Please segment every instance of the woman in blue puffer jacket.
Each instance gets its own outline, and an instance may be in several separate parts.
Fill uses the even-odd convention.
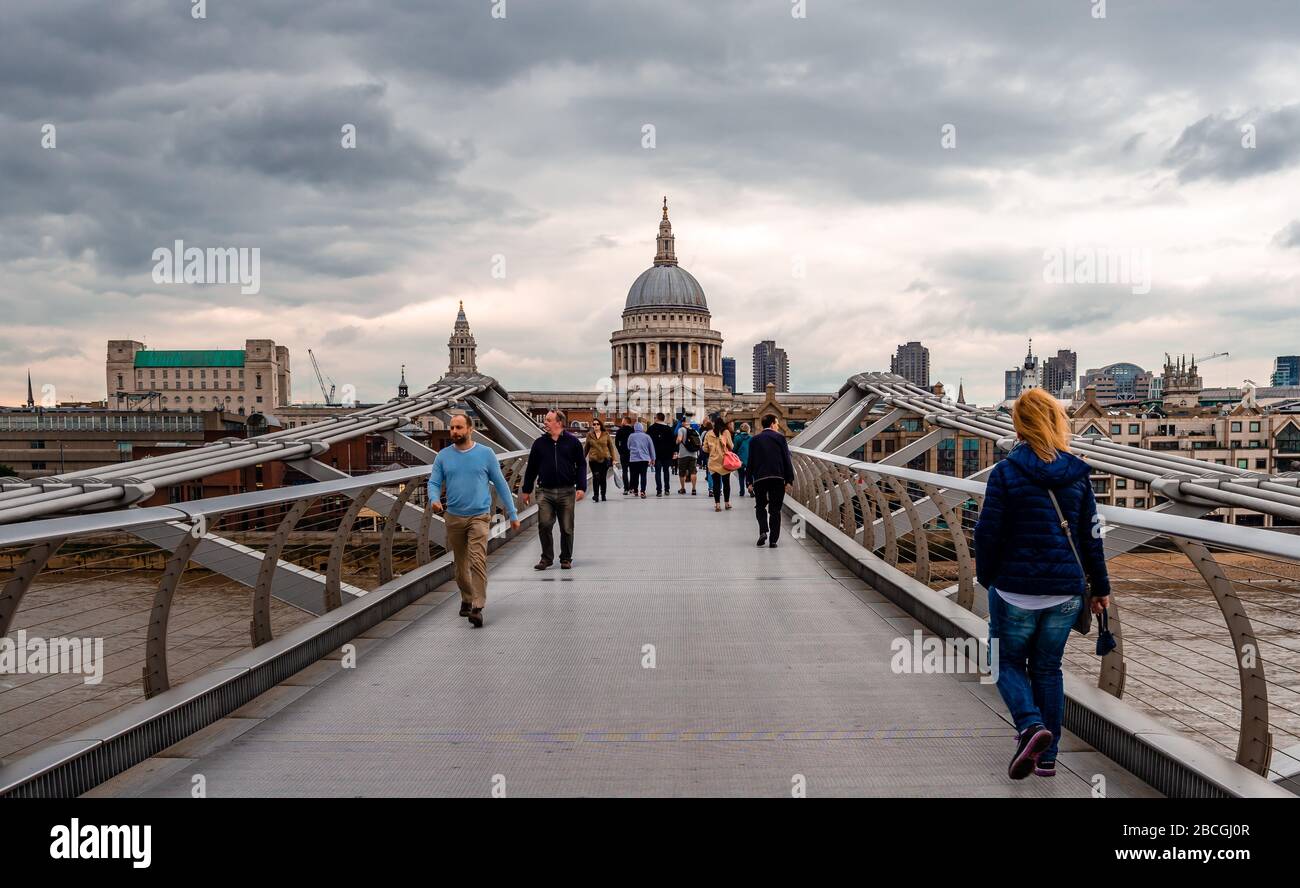
[[[1043,777],[1054,775],[1064,707],[1061,663],[1067,638],[1082,605],[1099,614],[1109,602],[1109,585],[1099,520],[1087,464],[1068,452],[1069,422],[1057,400],[1042,389],[1030,389],[1018,398],[1011,413],[1019,444],[992,470],[974,535],[978,580],[988,591],[990,646],[996,640],[998,688],[1014,720],[1018,736],[1008,775],[1021,780],[1033,772]],[[1069,528],[1062,527],[1053,495]]]

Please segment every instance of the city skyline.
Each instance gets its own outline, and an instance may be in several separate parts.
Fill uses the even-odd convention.
[[[515,3],[504,21],[470,7],[446,9],[435,27],[417,11],[379,2],[289,18],[255,7],[201,21],[157,7],[84,4],[76,15],[33,7],[11,12],[5,54],[27,74],[0,87],[0,173],[9,188],[0,216],[0,404],[23,403],[27,369],[62,400],[98,400],[102,342],[130,338],[171,348],[217,348],[269,337],[303,359],[312,347],[329,374],[368,400],[392,396],[404,362],[412,385],[437,379],[458,300],[473,318],[482,369],[513,388],[592,388],[607,371],[606,332],[616,328],[627,285],[652,245],[644,219],[666,192],[687,238],[682,261],[699,277],[742,380],[750,378],[748,344],[775,337],[788,351],[797,391],[834,391],[850,373],[886,368],[895,344],[920,339],[933,353],[932,377],[980,404],[997,403],[1003,367],[1029,337],[1077,352],[1086,367],[1128,360],[1151,369],[1165,352],[1231,351],[1207,373],[1207,385],[1267,381],[1274,357],[1300,351],[1293,309],[1300,281],[1300,215],[1289,196],[1300,192],[1300,63],[1289,50],[1300,28],[1300,9],[1277,6],[1227,10],[1212,2],[1182,4],[1176,23],[1158,10],[1115,6],[1099,21],[1084,3],[927,4],[925,9],[831,10],[813,5],[801,21],[782,3],[756,16],[737,3],[596,7],[574,0],[539,10]],[[261,286],[154,283],[154,252],[179,240],[201,248],[260,249]],[[1043,280],[1054,255],[1076,256],[1080,247],[1149,257],[1150,283],[1056,284]],[[57,33],[64,46],[56,61],[41,49]],[[961,78],[944,62],[950,51],[962,53]],[[341,147],[340,132],[351,125],[356,148]],[[688,71],[692,88],[663,87]],[[771,127],[772,111],[800,125]]]

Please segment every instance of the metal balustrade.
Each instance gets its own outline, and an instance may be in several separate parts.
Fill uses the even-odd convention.
[[[0,687],[0,757],[7,759],[47,745],[81,726],[210,671],[225,662],[426,565],[444,551],[445,531],[442,517],[427,508],[427,479],[432,466],[422,466],[160,507],[64,517],[0,526],[0,637],[41,639],[95,638],[103,643],[103,675],[99,684],[86,684],[82,674],[13,674]],[[513,491],[520,486],[528,452],[519,449],[497,455]],[[502,515],[494,534],[509,532]]]
[[[1066,655],[1066,667],[1261,775],[1279,778],[1295,774],[1300,760],[1300,537],[1270,530],[1229,525],[1160,512],[1101,506],[1099,511],[1112,587],[1110,626],[1119,646],[1101,659],[1092,650],[1096,634],[1085,639],[1073,634]],[[973,532],[984,494],[985,483],[846,458],[796,446],[791,448],[796,470],[794,499],[858,544],[974,613],[987,617],[987,593],[975,580]]]

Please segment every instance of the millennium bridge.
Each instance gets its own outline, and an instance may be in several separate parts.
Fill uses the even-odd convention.
[[[1268,475],[1078,436],[1071,448],[1097,472],[1148,484],[1160,503],[1150,510],[1100,507],[1114,591],[1111,624],[1119,646],[1097,658],[1092,638],[1072,637],[1066,656],[1067,713],[1057,778],[1008,782],[1004,767],[1014,732],[995,688],[981,672],[987,595],[975,580],[972,540],[986,473],[962,479],[908,468],[915,458],[958,434],[1012,446],[1008,416],[947,401],[888,373],[853,376],[831,405],[791,441],[797,476],[780,549],[756,549],[748,498],[719,515],[705,496],[579,502],[574,570],[534,572],[536,508],[518,500],[528,445],[541,431],[490,376],[449,376],[421,393],[314,424],[49,478],[0,481],[0,634],[10,639],[102,639],[99,674],[16,670],[0,675],[0,794],[11,796],[190,796],[200,784],[209,796],[452,795],[744,795],[1293,797],[1300,769],[1300,536],[1212,520],[1218,508],[1248,509],[1300,525],[1300,492],[1295,475]],[[486,628],[471,632],[460,618],[442,518],[427,508],[426,481],[435,452],[401,431],[414,417],[458,405],[474,410],[517,498],[523,529],[494,526]],[[142,506],[158,489],[278,460],[314,479],[310,483],[158,506]],[[333,442],[380,434],[420,465],[351,476],[319,460]],[[925,434],[876,462],[857,461],[874,437],[907,419]],[[898,651],[969,639],[965,654],[937,671]]]

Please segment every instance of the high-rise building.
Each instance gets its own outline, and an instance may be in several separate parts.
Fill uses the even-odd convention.
[[[1021,372],[1020,368],[1017,368],[1004,371],[1004,400],[1013,400],[1019,395],[1020,387],[1020,380]]]
[[[150,350],[141,342],[129,340],[111,340],[107,342],[106,378],[107,404],[110,408],[144,408],[187,411],[219,410],[244,415],[264,412],[291,403],[291,373],[288,347],[276,345],[272,340],[249,339],[243,349]]]
[[[1042,377],[1042,387],[1059,399],[1068,399],[1073,396],[1077,371],[1077,354],[1070,350],[1058,350],[1056,356],[1048,358],[1043,364]]]
[[[449,340],[449,361],[448,376],[477,374],[476,355],[476,343],[469,326],[462,301],[461,300],[452,335]]]
[[[725,356],[722,359],[723,381],[723,386],[733,393],[736,393],[736,358]]]
[[[930,351],[917,340],[898,346],[895,355],[891,357],[890,372],[903,377],[919,387],[930,389]]]
[[[777,392],[789,392],[789,367],[785,350],[777,347],[774,340],[764,340],[753,347],[753,388],[755,392],[763,392],[769,383],[773,384]]]
[[[1300,386],[1300,356],[1293,355],[1289,356],[1279,356],[1275,358],[1275,365],[1272,380],[1272,386]]]

